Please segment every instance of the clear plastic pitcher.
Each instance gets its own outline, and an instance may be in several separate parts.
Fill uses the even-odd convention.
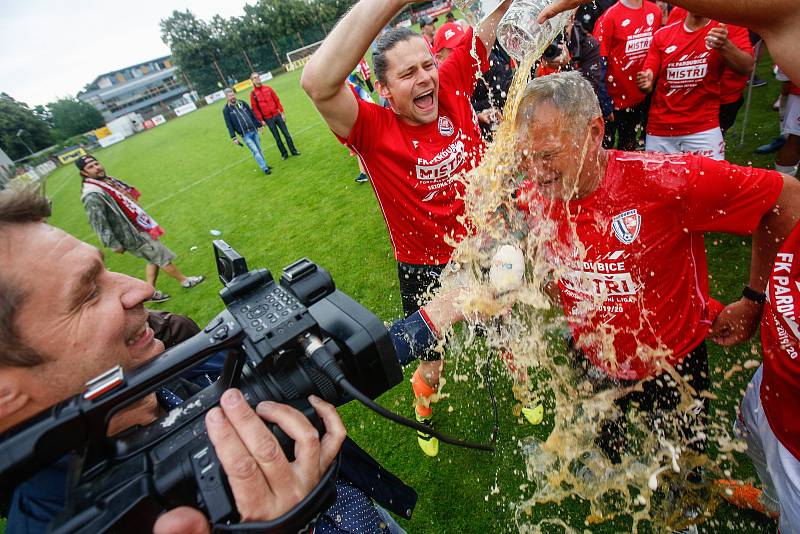
[[[501,4],[504,0],[453,0],[453,2],[460,11],[469,24],[473,27],[477,26]]]
[[[542,25],[537,24],[537,19],[541,11],[553,1],[551,0],[515,0],[501,20],[497,30],[497,38],[505,50],[520,63],[523,58],[531,54],[540,55],[558,34],[562,32],[574,10],[564,12],[548,20]]]

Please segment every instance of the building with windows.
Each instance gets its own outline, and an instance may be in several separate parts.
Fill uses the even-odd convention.
[[[145,120],[155,115],[167,113],[173,108],[185,103],[183,95],[190,91],[172,63],[171,56],[166,56],[100,75],[83,91],[77,95],[79,99],[90,104],[100,111],[108,122],[132,112],[139,113]]]

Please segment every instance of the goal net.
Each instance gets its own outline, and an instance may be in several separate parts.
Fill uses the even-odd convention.
[[[322,40],[288,52],[286,54],[287,59],[286,70],[291,71],[301,67],[309,60],[311,56],[319,47],[323,41]]]

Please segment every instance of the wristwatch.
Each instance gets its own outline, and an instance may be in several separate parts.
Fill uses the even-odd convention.
[[[755,290],[748,286],[743,287],[742,295],[743,297],[759,304],[764,304],[766,300],[766,294]]]

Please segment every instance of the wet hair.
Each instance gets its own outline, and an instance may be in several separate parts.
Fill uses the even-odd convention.
[[[14,281],[2,276],[0,270],[0,367],[33,367],[46,361],[43,356],[26,345],[17,334],[14,327],[14,315],[27,294]],[[0,248],[4,245],[3,231],[13,225],[40,222],[49,216],[51,212],[50,203],[46,197],[31,190],[16,191],[6,190],[0,192]],[[14,251],[7,251],[5,254],[12,255]]]
[[[386,54],[401,42],[407,41],[413,38],[422,38],[421,35],[408,28],[394,28],[378,38],[375,49],[373,53],[373,64],[377,81],[386,84],[386,73],[388,69],[388,62]]]
[[[516,125],[517,129],[535,117],[537,105],[544,103],[551,104],[561,112],[568,127],[584,130],[592,119],[602,116],[597,97],[590,83],[578,71],[567,71],[538,77],[528,83],[523,93],[516,119]]]

